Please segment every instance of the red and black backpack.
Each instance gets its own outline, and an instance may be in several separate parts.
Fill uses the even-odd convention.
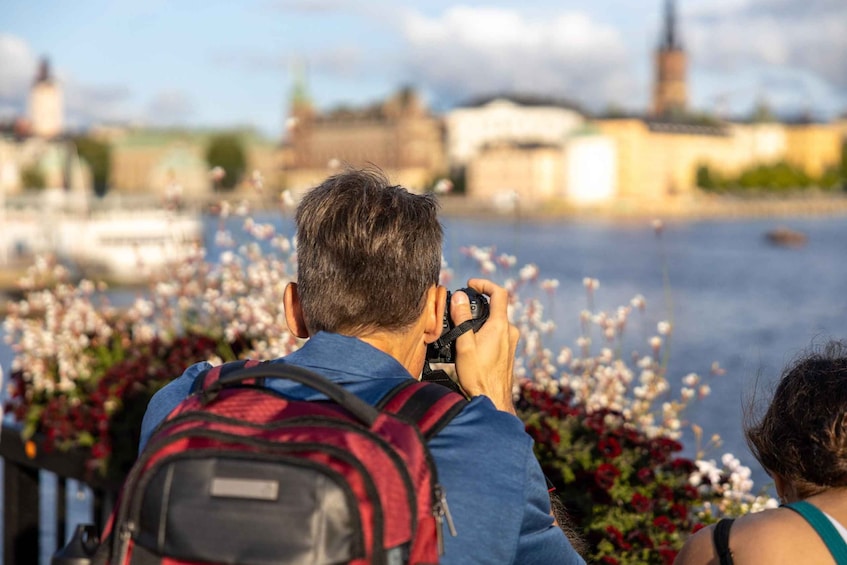
[[[316,373],[285,363],[261,363],[253,360],[223,364],[198,377],[193,392],[158,427],[127,477],[95,560],[110,565],[188,564],[193,563],[253,565],[316,563],[426,564],[439,562],[443,522],[455,536],[444,493],[426,443],[462,409],[467,400],[443,386],[409,379],[392,390],[374,407]],[[265,378],[290,379],[323,393],[329,400],[315,401],[292,400],[263,385]]]

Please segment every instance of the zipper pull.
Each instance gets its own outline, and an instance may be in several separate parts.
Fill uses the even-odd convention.
[[[125,563],[127,555],[129,551],[129,546],[132,535],[135,528],[133,523],[130,521],[121,525],[119,535],[120,544],[117,563]]]
[[[457,533],[453,519],[448,506],[445,489],[440,485],[436,484],[434,488],[434,492],[436,499],[434,510],[437,520],[439,543],[439,548],[440,554],[444,554],[443,541],[442,525],[445,519],[450,533],[452,537],[456,537]]]

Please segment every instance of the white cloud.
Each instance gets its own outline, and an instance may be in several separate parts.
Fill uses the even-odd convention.
[[[438,95],[458,102],[476,95],[507,91],[536,94],[576,100],[594,109],[599,109],[610,103],[631,103],[635,91],[640,96],[633,72],[635,66],[617,30],[594,21],[584,14],[577,12],[562,12],[543,19],[531,19],[512,9],[458,6],[448,9],[437,18],[429,18],[417,13],[407,13],[402,25],[403,32],[410,47],[410,64],[413,77],[430,87]]]
[[[4,105],[17,107],[24,105],[29,88],[35,76],[37,68],[37,60],[26,42],[17,37],[6,34],[0,34],[0,100]]]
[[[847,58],[847,3],[843,0],[748,0],[741,2],[703,0],[683,16],[684,36],[688,38],[687,47],[695,64],[705,69],[715,71],[731,71],[760,67],[768,69],[768,73],[780,72],[793,77],[803,74],[810,75],[806,82],[818,80],[829,85],[833,91],[841,91],[842,100],[847,101],[844,92],[847,88],[847,67],[844,62]]]

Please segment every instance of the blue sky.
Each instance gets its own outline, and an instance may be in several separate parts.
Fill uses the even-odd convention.
[[[320,108],[377,101],[405,84],[416,86],[435,110],[441,112],[474,97],[499,92],[519,92],[569,99],[594,112],[613,106],[637,112],[647,108],[652,77],[652,59],[659,32],[663,0],[505,1],[271,0],[0,0],[0,120],[24,112],[27,92],[40,57],[48,56],[65,92],[67,121],[74,128],[100,122],[130,122],[155,126],[254,127],[274,138],[282,137],[295,68],[304,68],[311,96]],[[688,54],[691,105],[696,109],[732,114],[747,111],[762,97],[778,112],[787,115],[809,112],[824,120],[847,112],[847,7],[846,0],[677,0],[680,32]]]

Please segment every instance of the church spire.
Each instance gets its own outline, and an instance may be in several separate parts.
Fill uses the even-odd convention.
[[[665,0],[664,19],[664,30],[660,48],[663,50],[674,50],[683,49],[678,34],[676,18],[676,8],[674,0]]]
[[[687,85],[686,76],[687,58],[679,37],[677,26],[677,18],[675,0],[664,0],[664,28],[661,35],[655,61],[656,68],[652,108],[653,117],[666,118],[672,118],[685,112],[687,104]]]

